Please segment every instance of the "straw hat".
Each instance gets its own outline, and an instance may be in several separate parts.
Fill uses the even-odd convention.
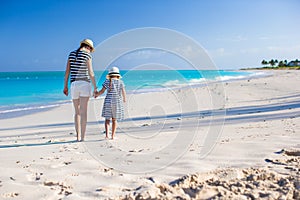
[[[93,41],[89,39],[85,39],[79,43],[81,44],[79,45],[84,44],[85,44],[92,48],[91,52],[94,52],[95,50],[93,45]]]
[[[118,68],[116,67],[112,67],[109,71],[108,75],[106,77],[108,80],[110,77],[111,76],[117,76],[121,78],[121,76]]]

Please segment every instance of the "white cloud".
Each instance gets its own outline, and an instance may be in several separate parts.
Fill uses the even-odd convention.
[[[228,51],[228,49],[223,48],[225,47],[221,47],[213,50],[210,50],[208,51],[211,56],[214,57],[223,57],[235,55],[234,54],[232,51]]]
[[[138,50],[133,52],[127,53],[129,54],[124,55],[124,59],[131,60],[139,59],[143,59],[158,58],[166,54],[166,52],[165,51],[157,50],[145,49],[147,50]]]
[[[268,36],[262,36],[257,39],[261,40],[271,40],[272,38]]]
[[[299,45],[289,46],[268,46],[266,49],[273,52],[284,53],[293,53],[297,52],[297,54],[299,54],[300,48],[300,43]]]
[[[236,36],[228,38],[222,37],[224,38],[218,38],[217,41],[233,42],[237,42],[246,41],[249,39],[247,37],[240,35],[236,35]]]
[[[276,41],[281,40],[285,40],[289,38],[286,36],[281,35],[275,36],[271,35],[273,36],[265,36],[267,35],[258,37],[258,40],[272,40]]]
[[[260,49],[258,48],[250,48],[246,49],[242,49],[239,51],[243,54],[256,54],[260,53]]]

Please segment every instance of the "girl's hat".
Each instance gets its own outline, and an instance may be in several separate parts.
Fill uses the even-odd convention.
[[[90,46],[92,50],[90,51],[93,52],[95,51],[93,44],[93,41],[89,39],[85,39],[79,43],[81,44],[79,45],[84,44],[85,44],[89,46],[89,48]]]
[[[121,78],[121,76],[119,72],[119,69],[116,67],[112,67],[109,71],[108,75],[106,77],[108,80],[110,77],[111,76],[117,76]]]

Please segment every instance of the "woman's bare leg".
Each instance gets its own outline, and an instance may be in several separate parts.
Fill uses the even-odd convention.
[[[112,139],[114,139],[115,131],[116,133],[117,124],[117,120],[114,118],[112,118]]]
[[[108,138],[109,128],[110,124],[110,120],[108,119],[106,119],[105,122],[105,128],[106,138]]]
[[[87,112],[89,97],[80,97],[80,117],[81,133],[81,141],[84,141],[85,137],[86,128],[87,120]]]
[[[75,112],[74,117],[75,128],[77,137],[77,141],[81,140],[80,139],[81,132],[80,129],[80,112],[79,99],[73,99],[73,104]]]

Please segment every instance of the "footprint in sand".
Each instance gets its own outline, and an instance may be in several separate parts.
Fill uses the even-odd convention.
[[[145,150],[143,149],[138,149],[140,150],[134,149],[133,150],[129,150],[129,152],[133,153],[134,152],[141,152]]]
[[[65,165],[69,165],[73,162],[69,161],[64,162]]]
[[[51,168],[59,168],[70,165],[72,162],[70,161],[66,161],[61,163],[60,163],[56,165],[51,165]]]
[[[78,174],[80,173],[72,173],[71,176],[75,176],[75,177],[80,175]]]
[[[273,153],[280,154],[282,154],[283,153],[288,156],[300,156],[300,151],[298,150],[287,150],[283,149],[281,150]]]
[[[45,181],[44,184],[44,186],[46,186],[50,187],[51,190],[56,190],[60,191],[58,193],[59,195],[63,195],[67,196],[71,194],[72,194],[72,187],[63,182],[51,181]]]
[[[156,182],[153,177],[150,177],[146,179],[150,181],[153,183],[157,183]]]
[[[36,181],[40,180],[42,175],[44,174],[42,173],[35,173],[35,179]]]
[[[265,162],[270,163],[277,165],[286,165],[286,164],[276,159],[277,160],[265,159]]]
[[[9,192],[11,193],[6,193],[2,194],[2,197],[5,198],[13,198],[19,196],[19,193],[15,192]]]
[[[30,174],[32,175],[27,175],[27,180],[30,181],[39,181],[40,180],[42,175],[43,175],[43,172],[36,172],[34,173]]]
[[[284,153],[289,156],[300,156],[300,151],[295,151],[297,150],[292,151],[294,150],[288,151],[289,150],[284,150]]]
[[[104,168],[103,170],[104,172],[108,172],[113,170],[113,168]]]
[[[96,192],[104,192],[108,191],[108,189],[103,187],[99,188],[98,189],[97,187]]]

